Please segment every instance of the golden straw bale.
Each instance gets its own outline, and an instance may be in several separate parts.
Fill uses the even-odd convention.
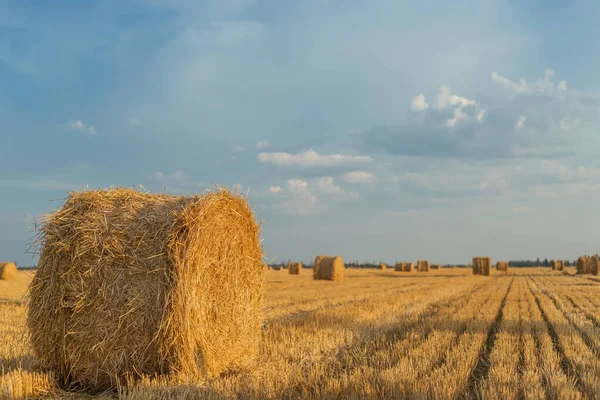
[[[496,270],[499,271],[507,272],[508,270],[508,262],[504,261],[498,261],[496,265]]]
[[[480,268],[481,264],[480,257],[473,257],[472,262],[472,269],[473,275],[477,275],[480,274]]]
[[[270,270],[270,269],[269,265],[265,264],[264,263],[263,269],[265,272]]]
[[[599,271],[599,262],[598,257],[594,255],[595,256],[590,257],[589,260],[590,265],[590,269],[589,273],[593,274],[594,275],[598,275]]]
[[[580,256],[577,261],[576,270],[577,270],[576,274],[588,274],[592,271],[590,271],[591,267],[589,258],[585,256]]]
[[[62,388],[98,391],[116,387],[118,382],[145,374],[149,375],[171,373],[175,380],[202,379],[250,366],[257,355],[261,337],[263,292],[263,254],[259,236],[260,228],[245,198],[225,190],[192,196],[174,196],[148,193],[128,188],[111,188],[106,190],[72,192],[60,210],[49,216],[38,232],[41,251],[37,272],[30,286],[30,304],[27,321],[34,353],[44,369],[51,369]]]
[[[17,275],[17,267],[15,263],[11,262],[0,262],[0,280],[11,280],[16,279]]]
[[[381,270],[385,270],[387,269],[387,265],[384,263],[380,263],[379,265],[379,269]]]
[[[405,263],[399,262],[397,262],[394,267],[394,270],[398,272],[400,272],[404,270],[403,268]]]
[[[403,263],[403,271],[406,272],[413,272],[414,270],[414,263],[410,262],[405,262],[407,263]]]
[[[280,265],[275,265],[270,268],[275,271],[279,271],[283,269],[284,268]]]
[[[430,268],[430,262],[426,260],[418,260],[417,263],[417,271],[420,272],[428,272]]]
[[[324,256],[320,255],[318,255],[315,259],[313,267],[313,279],[316,280],[320,279],[319,276],[319,267],[320,263]]]
[[[431,269],[440,270],[441,268],[442,267],[438,264],[432,264],[431,267]]]
[[[300,262],[292,262],[288,263],[288,268],[289,274],[293,275],[297,275],[301,274],[302,268],[302,263]]]
[[[342,258],[339,256],[317,256],[315,260],[315,265],[314,280],[324,280],[339,281],[343,280],[345,267]]]
[[[561,271],[565,270],[564,269],[564,261],[560,260],[554,260],[552,264],[552,270]]]
[[[489,257],[480,257],[480,274],[483,275],[489,276],[491,273],[491,258]]]

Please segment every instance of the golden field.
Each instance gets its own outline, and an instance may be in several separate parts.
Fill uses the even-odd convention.
[[[91,395],[63,392],[55,386],[51,374],[37,370],[27,339],[26,327],[27,301],[25,295],[32,273],[20,272],[15,281],[0,281],[0,398],[22,398],[223,399],[410,398],[559,399],[600,398],[600,282],[593,276],[575,276],[572,267],[563,273],[540,268],[510,268],[507,274],[493,271],[491,276],[473,276],[471,270],[458,268],[421,272],[396,272],[392,270],[346,270],[344,282],[314,281],[309,270],[300,275],[289,275],[287,270],[265,272],[265,321],[259,359],[253,369],[190,385],[172,384],[165,378],[149,378],[110,393]]]

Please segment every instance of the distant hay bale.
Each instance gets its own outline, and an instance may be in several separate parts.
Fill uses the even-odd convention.
[[[279,265],[275,265],[270,268],[275,271],[279,271],[283,269],[283,266]]]
[[[387,265],[384,263],[380,263],[379,265],[379,269],[381,270],[385,270],[387,269]]]
[[[508,262],[504,261],[498,261],[496,265],[496,269],[497,271],[506,272],[508,271]]]
[[[441,269],[441,266],[438,264],[433,264],[429,267],[432,269],[439,270]]]
[[[339,256],[317,256],[315,260],[315,266],[313,276],[315,280],[324,280],[339,281],[343,280],[345,267],[342,258]]]
[[[584,256],[580,256],[577,261],[576,268],[576,273],[579,274],[587,274],[591,273],[591,261],[589,257]]]
[[[564,269],[564,261],[560,260],[554,260],[552,264],[552,270],[561,271],[565,270]]]
[[[192,196],[173,196],[123,188],[72,192],[63,207],[48,218],[39,231],[38,243],[41,247],[38,269],[30,286],[30,304],[27,321],[34,353],[44,369],[51,369],[63,388],[98,391],[113,388],[121,381],[139,376],[170,373],[178,380],[216,377],[220,373],[249,367],[256,356],[261,338],[262,316],[263,254],[259,235],[260,228],[245,198],[225,190]]]
[[[413,272],[414,270],[414,263],[410,262],[405,262],[407,263],[402,263],[404,273],[405,272]]]
[[[597,256],[593,256],[589,258],[590,266],[590,273],[593,275],[598,275],[599,271],[599,261]]]
[[[417,263],[417,271],[420,272],[429,272],[430,266],[430,262],[426,260],[418,260]]]
[[[302,268],[302,263],[300,262],[292,262],[288,263],[288,268],[289,274],[293,275],[297,275],[301,274]]]
[[[315,259],[313,267],[313,278],[314,280],[318,280],[319,278],[319,265],[322,260],[324,256],[320,255],[318,255]]]
[[[481,275],[489,276],[491,272],[491,258],[489,257],[473,257],[473,274],[476,275],[478,274]]]
[[[0,280],[11,280],[16,279],[18,270],[17,269],[17,265],[12,262],[0,262]]]
[[[403,269],[405,263],[397,262],[394,267],[394,269],[396,272],[400,272],[404,271],[404,267]]]

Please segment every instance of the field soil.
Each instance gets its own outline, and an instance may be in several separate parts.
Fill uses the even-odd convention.
[[[185,385],[170,382],[168,378],[148,378],[119,388],[116,392],[94,395],[65,392],[56,387],[52,373],[38,370],[27,339],[26,327],[27,301],[25,293],[34,272],[20,272],[16,281],[0,281],[0,399],[10,398],[195,399],[361,399],[365,398],[516,399],[600,399],[600,282],[598,277],[575,275],[572,267],[561,273],[547,268],[509,268],[508,273],[493,271],[491,276],[473,276],[469,269],[456,268],[422,272],[396,272],[392,270],[346,270],[343,282],[313,281],[310,269],[300,275],[289,275],[287,270],[265,272],[265,321],[259,361],[252,370],[222,375],[217,379]]]

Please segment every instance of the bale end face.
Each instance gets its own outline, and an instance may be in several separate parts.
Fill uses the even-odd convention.
[[[417,263],[417,271],[420,272],[429,272],[430,268],[430,262],[426,260],[419,260]]]
[[[222,372],[248,367],[257,354],[261,336],[263,267],[258,223],[246,200],[225,190],[200,196],[184,197],[145,193],[137,190],[117,188],[72,193],[63,207],[46,222],[39,233],[41,251],[37,272],[31,284],[28,324],[34,352],[43,366],[53,370],[62,387],[97,391],[116,387],[119,380],[144,374],[174,373],[174,377],[214,377]]]
[[[387,265],[384,263],[380,263],[378,269],[382,270],[386,270],[387,269]]]
[[[342,258],[339,256],[322,256],[320,255],[316,257],[313,273],[314,280],[319,280],[342,281],[344,277],[344,273],[345,267]]]

